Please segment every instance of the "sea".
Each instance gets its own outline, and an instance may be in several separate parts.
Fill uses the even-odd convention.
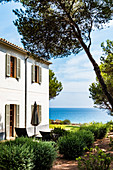
[[[49,108],[49,119],[56,120],[56,119],[63,120],[67,119],[71,121],[71,123],[84,123],[95,122],[99,122],[106,123],[112,120],[113,122],[113,116],[110,115],[108,111],[102,109],[92,108]]]

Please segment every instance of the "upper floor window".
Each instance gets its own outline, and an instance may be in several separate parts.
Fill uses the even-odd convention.
[[[16,58],[11,56],[10,59],[10,77],[15,77],[16,79],[16,66],[17,62],[16,64]]]
[[[41,84],[42,80],[42,71],[41,67],[34,65],[32,65],[32,82]]]
[[[13,77],[19,79],[20,77],[20,59],[9,55],[10,54],[6,54],[6,76],[11,77]]]
[[[35,82],[39,83],[39,66],[35,66]]]

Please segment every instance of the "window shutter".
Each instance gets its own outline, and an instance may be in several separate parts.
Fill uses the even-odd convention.
[[[43,83],[42,82],[42,69],[43,68],[39,67],[39,84]]]
[[[16,127],[19,128],[19,105],[16,105]]]
[[[5,137],[7,140],[10,136],[10,105],[5,105]]]
[[[6,76],[8,76],[9,78],[10,74],[10,55],[8,54],[6,54]]]
[[[34,105],[31,105],[31,118],[32,120],[33,108],[34,110]]]
[[[42,108],[40,104],[39,107],[39,123],[41,123],[42,118],[42,114],[41,111],[42,113]]]
[[[20,73],[21,63],[19,58],[17,58],[17,75],[16,76],[19,80],[20,76]]]
[[[32,65],[32,82],[35,82],[35,65]]]

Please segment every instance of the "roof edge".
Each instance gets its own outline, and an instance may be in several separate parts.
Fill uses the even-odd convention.
[[[44,58],[37,56],[39,55],[35,55],[36,57],[37,58],[32,57],[32,54],[28,51],[23,48],[20,47],[12,43],[11,43],[5,39],[1,38],[0,37],[0,41],[1,43],[6,45],[21,52],[24,54],[28,54],[27,55],[29,54],[29,56],[36,60],[37,60],[48,65],[52,64],[53,63],[49,61],[45,59],[42,59]]]

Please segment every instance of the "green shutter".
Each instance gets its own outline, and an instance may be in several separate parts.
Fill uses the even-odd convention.
[[[35,82],[35,65],[32,65],[32,82]]]
[[[10,136],[10,105],[5,105],[5,137],[7,140]]]
[[[42,108],[40,104],[39,106],[39,123],[41,123],[42,117]]]
[[[19,80],[20,76],[20,73],[21,63],[19,58],[17,58],[17,76],[16,76]]]
[[[42,82],[42,69],[43,68],[39,67],[39,84],[43,83]]]
[[[10,74],[10,55],[8,54],[6,54],[6,76],[8,76],[9,78]]]
[[[16,127],[19,128],[19,105],[16,105]]]

